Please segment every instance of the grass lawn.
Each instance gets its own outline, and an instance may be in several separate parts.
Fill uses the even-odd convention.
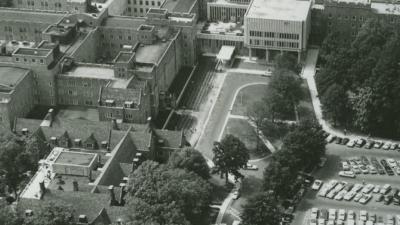
[[[269,154],[270,154],[270,152],[266,146],[265,146],[261,140],[259,140],[259,144],[260,144],[259,150],[257,150],[257,141],[258,137],[254,129],[248,122],[248,121],[242,119],[230,118],[228,121],[227,125],[225,128],[223,137],[224,136],[228,134],[229,134],[233,135],[241,140],[249,151],[250,157],[250,159],[254,159],[261,158]]]
[[[267,85],[265,84],[258,84],[254,85],[248,86],[240,90],[235,100],[231,114],[238,115],[246,116],[247,114],[247,109],[251,107],[254,103],[262,100],[263,96],[265,96],[266,92]]]

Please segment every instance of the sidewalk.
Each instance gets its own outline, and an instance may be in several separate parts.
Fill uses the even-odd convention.
[[[319,123],[325,131],[336,136],[345,137],[352,139],[357,139],[361,138],[366,139],[371,139],[378,140],[386,142],[388,141],[393,142],[393,140],[378,138],[370,137],[365,135],[359,134],[349,134],[348,131],[345,135],[343,131],[338,129],[334,128],[325,120],[324,120],[322,112],[321,103],[319,99],[317,88],[315,80],[316,66],[319,50],[317,49],[308,49],[307,56],[306,60],[305,65],[301,74],[301,78],[302,77],[307,80],[312,100],[312,102],[316,117]]]

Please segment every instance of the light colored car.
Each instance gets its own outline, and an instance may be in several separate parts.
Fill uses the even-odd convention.
[[[380,185],[376,185],[373,190],[372,192],[375,193],[379,193],[380,189],[381,189]]]
[[[395,221],[394,220],[394,216],[392,215],[387,215],[386,222],[387,220],[386,224],[389,225],[393,225]]]
[[[380,141],[375,141],[374,144],[374,148],[379,149],[382,147],[383,143]]]
[[[347,147],[353,148],[355,146],[356,142],[357,141],[353,139],[351,140],[347,143]]]
[[[333,142],[336,138],[336,136],[331,134],[326,138],[327,143],[328,142],[329,143]]]
[[[343,209],[339,209],[338,212],[338,218],[336,219],[343,221],[346,219],[346,211]]]
[[[371,192],[374,188],[375,186],[372,184],[368,184],[365,186],[364,187],[361,191],[362,193],[367,194]]]
[[[363,197],[363,194],[361,193],[357,193],[354,198],[354,201],[357,202]]]
[[[332,199],[334,198],[337,193],[335,190],[331,190],[326,196],[327,198]]]
[[[326,197],[327,193],[328,195],[329,190],[325,187],[324,187],[319,191],[318,196],[322,197]]]
[[[329,209],[329,220],[336,220],[336,209]]]
[[[345,194],[347,195],[344,196],[344,200],[349,201],[353,199],[357,193],[353,191],[351,191]]]
[[[351,169],[349,168],[351,168],[349,163],[345,161],[343,161],[342,164],[342,170],[347,171]]]
[[[336,195],[334,199],[338,201],[344,200],[343,199],[344,197],[347,193],[347,191],[343,190],[341,191]]]
[[[368,165],[369,173],[372,174],[377,174],[378,172],[375,166],[371,165]]]
[[[387,194],[391,189],[391,185],[389,184],[385,184],[381,189],[379,193],[382,194]]]
[[[390,147],[390,150],[396,150],[398,148],[398,144],[396,143],[392,143]]]
[[[359,220],[363,221],[367,221],[368,213],[367,211],[363,210],[361,210],[360,213]]]
[[[358,183],[353,186],[352,191],[357,192],[363,189],[364,185]]]
[[[396,160],[395,160],[392,158],[388,158],[386,161],[391,168],[393,168],[397,167],[397,163]]]
[[[314,206],[311,210],[311,215],[316,215],[317,218],[318,216],[319,209],[315,207]]]
[[[360,167],[362,173],[365,174],[369,174],[369,169],[365,166],[361,166],[363,167]]]
[[[382,149],[387,150],[389,150],[391,145],[391,143],[390,142],[386,142],[383,146]]]
[[[336,180],[331,180],[326,186],[328,190],[330,190],[334,188],[338,183],[338,181]]]
[[[327,224],[328,225],[335,225],[335,221],[333,220],[329,220]]]
[[[359,203],[364,204],[368,203],[372,198],[372,195],[370,194],[365,194],[367,195],[363,195],[363,196],[359,201]]]
[[[248,163],[247,163],[245,167],[244,165],[244,169],[247,170],[258,170],[258,167],[255,165]]]
[[[311,190],[319,190],[323,184],[323,181],[319,180],[315,180],[311,188],[313,189]]]
[[[349,210],[347,214],[347,219],[350,220],[355,220],[355,212],[353,210]]]
[[[352,171],[341,171],[337,174],[339,174],[339,176],[343,177],[354,178],[356,177],[354,172]]]
[[[347,225],[355,225],[356,224],[355,220],[347,220]]]
[[[395,173],[400,176],[400,167],[398,167],[395,169]]]
[[[323,219],[318,219],[318,225],[325,225],[325,220]]]

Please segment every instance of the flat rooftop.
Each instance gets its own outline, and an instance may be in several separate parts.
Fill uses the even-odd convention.
[[[166,0],[164,4],[163,3],[162,8],[168,9],[169,12],[183,12],[187,13],[189,12],[192,5],[194,4],[195,0]]]
[[[0,65],[0,84],[5,86],[12,87],[16,86],[19,81],[30,71],[26,69],[17,68],[13,67],[1,67]]]
[[[114,70],[111,68],[98,67],[82,66],[78,66],[76,67],[75,67],[71,70],[65,73],[65,75],[76,77],[94,78],[99,79],[110,79],[108,80],[114,79]]]
[[[395,15],[400,15],[400,5],[398,4],[380,3],[371,3],[371,8],[378,14]]]
[[[239,25],[235,23],[231,22],[223,23],[225,22],[211,22],[213,23],[205,24],[205,30],[210,32],[212,34],[220,34],[221,32],[227,34],[232,34],[234,35],[239,34],[243,34],[244,27],[243,25]]]
[[[26,11],[6,9],[1,9],[0,12],[0,21],[14,21],[12,22],[18,21],[32,23],[37,23],[52,24],[56,23],[62,19],[65,15],[65,14],[50,13],[42,12]]]
[[[276,20],[303,21],[305,21],[309,13],[311,5],[311,1],[293,0],[254,0],[250,6],[248,11],[245,17],[253,18]]]
[[[129,62],[132,57],[133,57],[134,53],[130,52],[123,52],[121,51],[117,56],[115,60],[115,62],[120,62],[125,63]]]
[[[89,166],[95,157],[96,155],[92,153],[73,152],[71,151],[62,151],[57,158],[54,163],[59,164],[74,165],[85,166]]]
[[[157,64],[160,59],[165,52],[168,47],[169,43],[170,44],[170,40],[165,42],[158,42],[151,45],[149,45],[139,46],[137,50],[136,51],[136,61],[142,63],[150,63]]]
[[[102,24],[102,27],[111,28],[122,28],[136,30],[140,25],[145,24],[145,18],[123,17],[113,16],[109,16],[111,17],[106,18],[104,24]]]
[[[49,55],[51,51],[50,49],[46,49],[28,48],[18,48],[16,52],[13,54],[30,55],[35,56],[39,56],[43,57]]]

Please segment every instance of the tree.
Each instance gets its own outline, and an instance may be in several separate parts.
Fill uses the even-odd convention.
[[[33,225],[77,225],[74,221],[73,215],[73,211],[72,206],[63,204],[63,203],[52,201],[43,203],[42,202],[42,206],[35,211],[32,217],[26,218],[26,224]]]
[[[141,200],[150,206],[155,206],[166,207],[175,204],[178,209],[184,214],[186,219],[192,224],[199,224],[207,211],[208,211],[211,197],[210,196],[211,189],[209,184],[203,179],[196,174],[182,169],[170,168],[166,165],[161,164],[151,161],[144,161],[131,175],[131,180],[132,182],[129,186],[129,193],[127,203],[129,204],[137,198]],[[164,218],[168,217],[168,214],[164,214],[159,217]],[[167,213],[167,209],[166,211],[156,212],[160,213]],[[151,209],[156,211],[156,208]],[[151,210],[146,212],[152,212]],[[146,215],[147,217],[152,215]]]
[[[5,171],[4,180],[7,186],[12,190],[16,198],[18,195],[17,191],[20,183],[23,179],[23,166],[19,160],[19,156],[23,151],[23,147],[19,144],[15,142],[10,141],[10,142],[4,144],[0,146],[0,168]]]
[[[175,202],[167,203],[153,204],[151,205],[140,199],[133,199],[128,206],[131,210],[130,216],[130,222],[127,224],[134,225],[190,225],[190,223],[185,217],[185,216]]]
[[[297,74],[300,72],[300,67],[297,62],[297,58],[293,55],[289,53],[281,53],[283,54],[278,54],[274,59],[275,65],[275,69],[281,70],[282,69],[290,70],[291,71]]]
[[[242,225],[274,225],[279,224],[280,220],[281,220],[282,214],[280,210],[277,206],[276,200],[272,197],[270,193],[264,192],[256,195],[248,200],[248,204],[244,205],[244,210],[242,216]]]
[[[286,69],[276,69],[273,73],[271,81],[268,85],[267,93],[264,99],[264,103],[269,107],[272,112],[271,118],[273,122],[276,115],[283,117],[287,116],[291,114],[299,103],[303,95],[303,92],[301,86],[301,81],[299,77],[291,71]],[[281,118],[279,119],[285,119]]]
[[[269,111],[268,106],[264,103],[260,101],[256,102],[254,102],[254,103],[247,111],[248,118],[255,124],[256,128],[256,134],[258,135],[266,117],[269,113],[267,112]],[[259,149],[260,143],[260,138],[257,138],[257,150]]]
[[[23,219],[16,214],[16,213],[12,211],[10,207],[5,205],[2,205],[0,208],[0,224],[5,225],[19,225],[23,224]]]
[[[215,143],[213,150],[214,156],[213,160],[215,164],[217,171],[225,175],[226,183],[228,185],[228,174],[230,173],[234,175],[236,179],[242,177],[239,171],[242,168],[246,165],[249,159],[249,153],[244,144],[237,138],[232,135],[226,135],[220,143]]]
[[[336,83],[332,85],[324,92],[324,94],[321,98],[323,112],[326,117],[333,120],[335,127],[337,123],[338,122],[342,124],[347,124],[347,118],[352,115],[349,115],[350,113],[347,93],[346,92],[342,85]]]
[[[285,199],[293,195],[293,183],[297,176],[297,174],[291,164],[285,165],[277,161],[272,161],[269,166],[265,168],[264,175],[264,181],[263,186],[265,191],[273,191],[275,198]]]
[[[209,179],[210,177],[210,173],[209,168],[205,159],[201,154],[201,153],[196,150],[192,148],[186,148],[176,151],[170,156],[168,161],[168,165],[174,168],[186,169],[195,173],[204,179]]]

